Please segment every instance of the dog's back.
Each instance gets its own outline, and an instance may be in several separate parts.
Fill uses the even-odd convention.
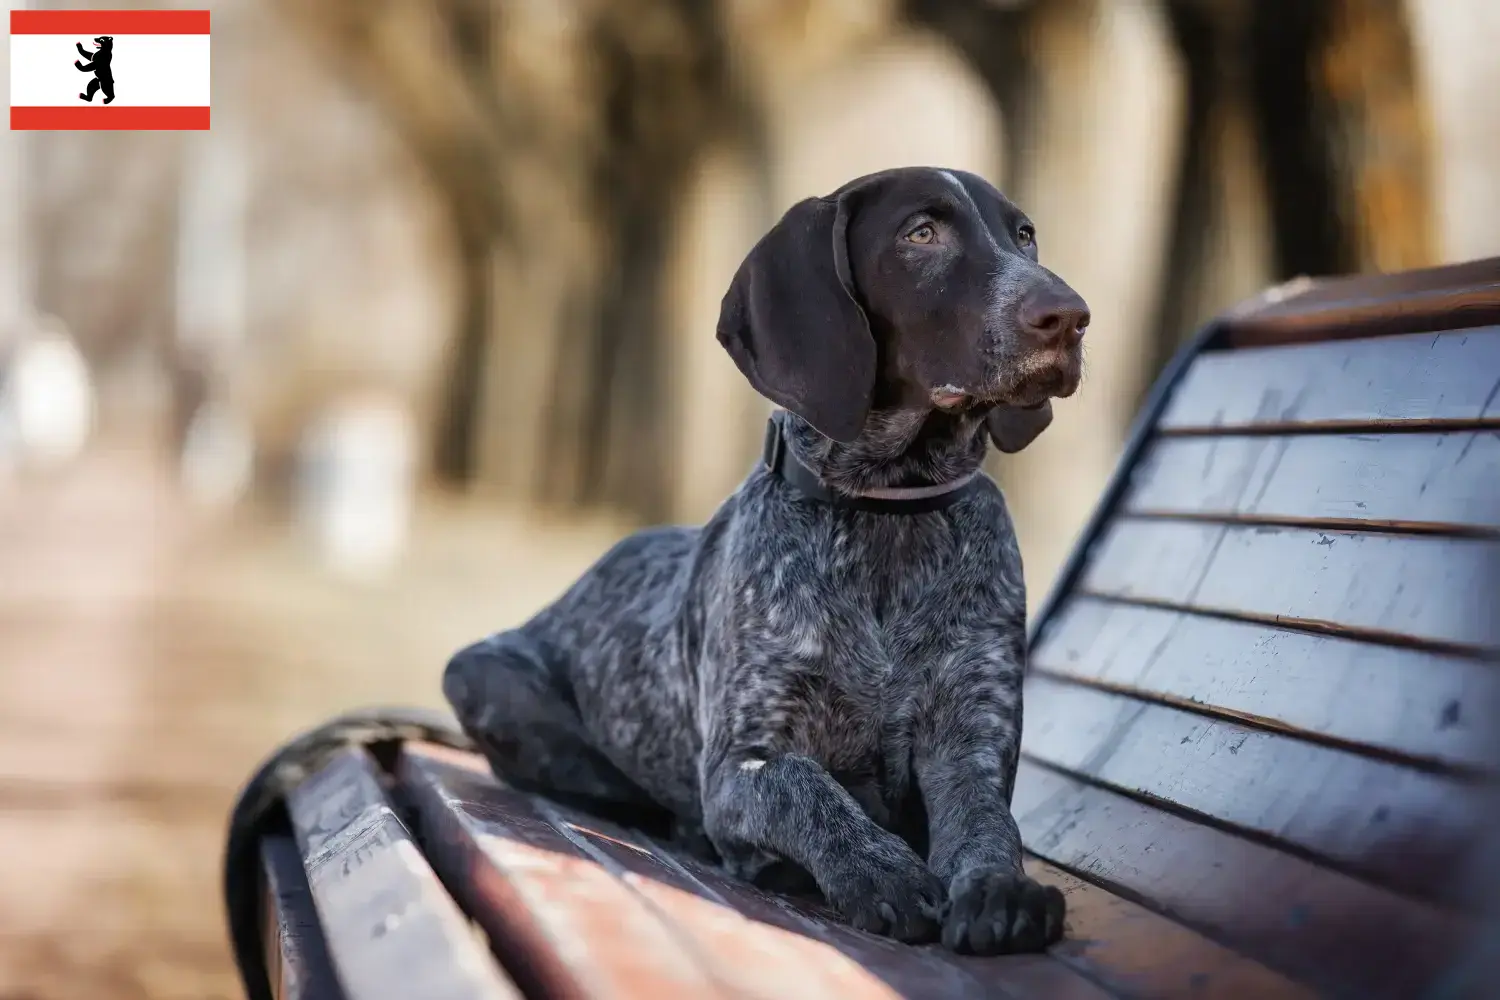
[[[689,649],[697,644],[684,611],[703,557],[699,543],[711,529],[675,526],[641,529],[613,546],[566,592],[519,630],[545,650],[549,665],[574,704],[595,748],[633,777],[655,800],[686,817],[697,814],[696,763],[701,748],[696,717],[697,693]]]

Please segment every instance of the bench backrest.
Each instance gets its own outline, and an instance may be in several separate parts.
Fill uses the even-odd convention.
[[[1275,968],[1339,995],[1415,994],[1439,978],[1476,905],[1464,874],[1484,832],[1483,787],[1495,775],[1494,732],[1500,698],[1500,616],[1495,615],[1500,548],[1500,263],[1500,258],[1443,269],[1283,286],[1218,321],[1176,360],[1138,421],[1121,467],[1060,581],[1034,622],[1023,761],[1014,804],[1028,847],[1048,861],[1162,911]]]

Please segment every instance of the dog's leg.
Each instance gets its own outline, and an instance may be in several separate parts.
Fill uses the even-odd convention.
[[[459,651],[451,658],[444,673],[443,690],[464,729],[481,748],[495,773],[513,786],[664,837],[671,826],[671,816],[591,744],[567,686],[536,644],[518,630],[499,633]]]
[[[915,773],[928,813],[930,867],[948,886],[949,910],[944,920],[943,943],[951,949],[982,954],[1041,950],[1059,939],[1063,928],[1064,900],[1057,888],[1041,885],[1023,875],[1021,836],[1009,806],[1018,756],[1021,725],[1021,662],[998,642],[949,656],[922,714],[914,748]]]
[[[846,789],[812,758],[795,754],[767,757],[730,753],[706,776],[704,802],[707,833],[732,870],[742,870],[755,859],[768,855],[796,863],[810,873],[827,899],[856,927],[908,941],[930,940],[936,936],[944,887],[903,840],[873,823]]]

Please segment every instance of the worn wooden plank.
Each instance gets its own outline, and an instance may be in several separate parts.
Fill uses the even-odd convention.
[[[569,878],[617,880],[629,888],[712,968],[715,980],[740,995],[782,998],[837,996],[844,997],[1062,998],[1101,1000],[1110,994],[1060,962],[1037,956],[985,959],[953,955],[937,947],[914,948],[848,927],[820,903],[765,893],[692,858],[676,856],[642,837],[498,785],[476,756],[409,746],[402,771],[424,818],[443,830],[441,853],[470,842],[505,851],[518,847],[573,861]],[[491,934],[499,941],[524,936],[531,950],[545,945],[527,923],[565,918],[555,909],[537,915],[526,897],[507,902],[504,894],[489,890],[473,902],[474,911],[493,910]],[[505,856],[479,863],[498,867],[507,862]]]
[[[517,948],[533,961],[535,981],[543,991],[588,998],[632,998],[645,995],[786,998],[823,995],[880,998],[897,996],[875,978],[833,951],[811,963],[794,936],[757,932],[755,925],[726,909],[675,888],[623,879],[581,853],[538,815],[498,806],[485,792],[493,784],[480,775],[448,767],[418,748],[403,754],[402,779],[417,806],[423,823],[442,843],[447,856],[434,859],[468,874],[471,911],[504,955]]]
[[[344,750],[289,794],[287,802],[304,868],[333,965],[350,1000],[406,1000],[418,996],[435,1000],[510,1000],[521,995],[470,930],[465,917],[437,879],[382,793],[372,761],[362,750]]]
[[[1382,639],[1391,642],[1418,643],[1458,651],[1500,648],[1500,619],[1494,615],[1489,573],[1500,555],[1500,541],[1206,523],[1123,517],[1111,524],[1093,550],[1082,579],[1082,591],[1093,595],[1171,604]]]
[[[1478,288],[1493,288],[1500,302],[1500,256],[1393,272],[1370,272],[1314,278],[1302,276],[1271,287],[1229,311],[1228,315],[1236,321],[1257,317],[1263,318],[1291,314],[1304,314],[1318,309],[1347,304],[1359,307],[1381,303],[1399,303],[1417,296]]]
[[[751,919],[825,943],[860,963],[902,996],[1074,998],[1078,1000],[1097,1000],[1110,994],[1047,958],[1019,957],[984,959],[956,956],[934,948],[908,948],[891,940],[852,929],[820,901],[774,895],[729,878],[718,870],[614,831],[604,833],[597,822],[577,817],[565,822],[570,832],[581,838],[588,853],[635,876],[670,885],[726,906]]]
[[[1342,425],[1355,427],[1412,426],[1435,422],[1500,425],[1500,326],[1430,335],[1426,334],[1203,353],[1196,359],[1176,389],[1156,429],[1171,433],[1217,429],[1285,429],[1304,424],[1309,429]]]
[[[1032,758],[1123,790],[1149,796],[1327,860],[1332,864],[1408,894],[1456,903],[1464,887],[1454,877],[1455,867],[1474,851],[1483,828],[1472,788],[1463,782],[1299,740],[1036,675],[1028,680],[1025,750]]]
[[[532,994],[619,1000],[644,995],[690,995],[721,998],[735,995],[637,894],[573,852],[540,846],[534,833],[547,827],[533,816],[514,822],[500,810],[465,808],[476,804],[472,797],[452,794],[420,751],[407,750],[399,770],[429,840],[432,858],[508,965]]]
[[[1500,673],[1491,662],[1179,612],[1083,597],[1065,604],[1037,641],[1029,658],[1033,670],[1238,717],[1260,727],[1275,728],[1438,766],[1480,769],[1492,765],[1489,707],[1500,703]]]
[[[1289,282],[1230,312],[1225,321],[1225,341],[1238,346],[1291,343],[1456,329],[1500,322],[1500,257],[1393,273],[1378,273]]]
[[[1332,996],[1401,999],[1419,995],[1441,975],[1473,926],[1465,919],[1247,840],[1023,760],[1012,805],[1029,849],[1051,863],[1145,902],[1160,912],[1207,933],[1229,947]]]
[[[1460,532],[1482,529],[1500,532],[1500,504],[1495,501],[1500,482],[1500,429],[1441,433],[1288,436],[1284,435],[1158,438],[1133,472],[1122,509],[1131,512],[1292,521],[1331,520],[1355,525]]]
[[[1101,982],[1130,996],[1147,996],[1164,1000],[1310,998],[1316,995],[1312,990],[1139,904],[1130,901],[1033,856],[1026,861],[1027,872],[1036,880],[1059,887],[1068,901],[1068,935],[1050,951],[1053,956],[1080,968]]]
[[[329,959],[297,846],[289,836],[271,836],[262,841],[260,848],[264,896],[265,927],[263,931],[268,979],[276,1000],[343,1000],[344,996]]]
[[[565,825],[586,841],[585,849],[605,863],[620,866],[628,872],[680,888],[732,908],[746,916],[830,944],[881,977],[904,997],[999,996],[1099,1000],[1112,994],[1079,975],[1067,972],[1049,956],[1010,956],[992,959],[957,956],[935,948],[908,948],[884,938],[853,930],[821,902],[773,895],[725,876],[721,871],[688,858],[677,858],[663,849],[626,835],[601,832],[595,822],[576,816]],[[1063,965],[1079,968],[1100,981],[1109,980],[1100,967],[1108,963],[1065,960]]]

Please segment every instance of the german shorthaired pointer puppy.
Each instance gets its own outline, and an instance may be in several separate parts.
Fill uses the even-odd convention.
[[[446,667],[443,692],[495,771],[512,785],[642,827],[659,822],[680,843],[765,886],[806,876],[854,926],[913,942],[937,938],[955,950],[982,954],[1043,949],[1062,935],[1064,898],[1023,875],[1021,838],[1009,808],[1021,734],[1026,595],[1016,537],[1001,491],[979,468],[990,440],[1004,453],[1024,448],[1051,420],[1050,398],[1070,396],[1079,385],[1087,305],[1037,260],[1036,233],[1024,214],[981,177],[958,171],[914,167],[876,173],[795,205],[746,257],[723,301],[717,337],[755,389],[781,406],[768,428],[766,456],[705,526],[646,529],[621,541],[556,602],[525,624],[460,650]]]

